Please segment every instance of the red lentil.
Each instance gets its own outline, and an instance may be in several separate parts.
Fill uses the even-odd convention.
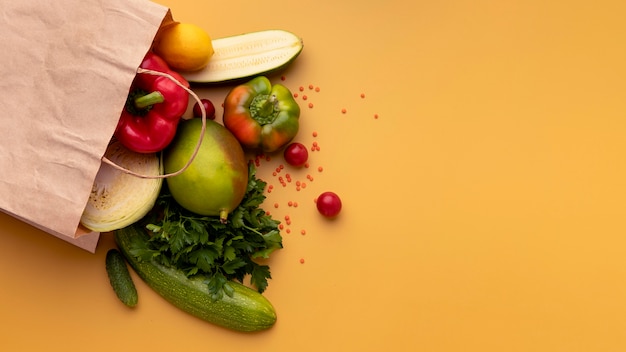
[[[315,86],[311,84],[307,87],[312,90],[314,87]]]
[[[319,172],[322,172],[323,171],[323,167],[321,166],[319,166],[318,169]]]
[[[305,235],[306,234],[306,230],[302,229],[301,232],[302,235]]]
[[[304,87],[302,86],[300,86],[299,89],[300,91],[304,91]]]
[[[344,115],[347,111],[344,107],[341,111]]]
[[[365,98],[365,94],[363,93],[361,93],[360,96],[361,98]]]
[[[279,206],[278,202],[277,204],[276,202],[274,205],[275,208],[278,208]]]
[[[296,98],[299,96],[298,93],[294,93],[293,95],[295,99]]]
[[[321,91],[320,90],[320,87],[316,87],[315,90],[317,92]]]
[[[304,258],[302,258],[298,261],[302,264],[306,263],[305,262]]]
[[[288,234],[292,232],[291,231],[288,227],[286,230],[287,235]]]
[[[308,106],[309,108],[313,108],[314,107],[313,103],[309,103]]]
[[[319,136],[318,135],[318,134],[315,130],[313,133],[312,131],[312,136],[315,137]]]
[[[303,95],[302,98],[303,100],[307,100],[308,99],[307,95]]]

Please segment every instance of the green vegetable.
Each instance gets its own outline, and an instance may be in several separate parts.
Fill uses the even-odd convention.
[[[137,253],[145,252],[150,245],[149,237],[139,224],[134,224],[126,228],[115,231],[115,239],[120,249],[139,276],[153,289],[165,299],[180,309],[199,318],[220,326],[239,331],[257,331],[267,329],[274,325],[276,318],[275,310],[269,301],[261,294],[237,282],[226,282],[223,287],[228,287],[228,294],[219,300],[215,300],[206,283],[209,278],[203,275],[195,275],[190,279],[181,270],[160,264],[155,259],[136,257]]]
[[[214,39],[212,42],[214,53],[206,67],[200,70],[182,73],[186,80],[190,82],[206,84],[216,84],[244,80],[259,75],[277,72],[285,68],[295,60],[303,49],[303,42],[301,38],[288,31],[274,29],[254,32],[227,37]]]
[[[268,258],[273,251],[282,248],[282,237],[278,228],[279,221],[272,219],[260,206],[266,197],[263,192],[267,183],[256,178],[256,171],[253,163],[248,163],[248,181],[244,196],[239,205],[229,214],[228,221],[224,222],[217,216],[202,216],[187,210],[174,201],[165,183],[153,211],[144,221],[148,230],[152,232],[148,245],[133,252],[136,257],[147,259],[153,259],[159,264],[180,269],[189,277],[199,274],[205,275],[208,279],[207,286],[214,299],[218,300],[229,293],[227,282],[234,280],[244,283],[244,277],[250,276],[250,283],[261,293],[265,290],[271,277],[269,266],[257,264],[254,260],[258,258]]]
[[[111,249],[106,253],[105,266],[111,285],[117,296],[124,304],[130,307],[136,306],[138,299],[137,291],[129,272],[123,255],[116,249]]]

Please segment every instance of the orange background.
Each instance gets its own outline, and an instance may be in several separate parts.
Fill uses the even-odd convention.
[[[294,179],[309,182],[298,192],[292,183],[283,188],[271,172],[282,161],[279,154],[261,162],[259,175],[275,186],[264,207],[277,217],[291,216],[290,234],[283,233],[285,247],[269,260],[273,278],[265,294],[278,310],[278,323],[270,330],[255,334],[239,334],[202,322],[170,306],[134,276],[141,303],[133,310],[121,305],[110,288],[104,267],[104,253],[115,245],[110,235],[103,236],[94,255],[0,214],[0,320],[0,349],[8,351],[35,350],[60,351],[196,351],[219,350],[242,351],[626,351],[626,180],[626,65],[626,4],[622,1],[385,1],[224,1],[158,0],[172,9],[175,20],[199,24],[215,38],[271,28],[290,30],[304,39],[305,50],[288,70],[271,78],[300,94],[302,128],[298,140],[308,145],[317,142],[321,151],[311,152],[311,168],[289,171]],[[326,221],[317,214],[312,199],[326,189],[340,194],[345,206],[338,220]],[[201,95],[221,104],[228,87],[195,89]]]

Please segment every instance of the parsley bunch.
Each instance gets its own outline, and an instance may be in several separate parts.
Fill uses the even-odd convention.
[[[243,283],[245,276],[250,274],[250,283],[261,293],[265,290],[271,277],[269,266],[259,264],[253,260],[260,258],[268,258],[274,250],[282,248],[282,239],[278,227],[279,221],[273,219],[260,207],[265,199],[264,190],[266,183],[256,177],[254,165],[250,163],[247,190],[241,203],[229,216],[227,223],[222,223],[218,216],[203,216],[190,212],[178,205],[164,185],[146,229],[152,233],[147,248],[137,249],[134,254],[141,258],[147,259],[151,258],[164,265],[182,270],[189,277],[199,274],[206,275],[208,288],[214,299],[222,298],[223,294],[232,295],[232,289],[228,282],[233,279]]]

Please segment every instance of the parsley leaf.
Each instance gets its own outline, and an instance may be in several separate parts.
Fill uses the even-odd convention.
[[[165,182],[154,208],[143,220],[151,235],[148,245],[134,250],[132,254],[143,260],[155,260],[161,264],[182,270],[187,276],[204,275],[207,279],[206,283],[213,300],[221,299],[225,294],[229,296],[233,294],[232,287],[227,283],[231,280],[243,281],[249,275],[251,284],[261,293],[266,289],[271,275],[269,266],[257,264],[254,260],[258,258],[269,258],[271,253],[282,247],[282,237],[278,228],[279,222],[266,213],[261,207],[265,199],[264,190],[267,183],[257,178],[254,164],[250,163],[247,189],[242,202],[229,216],[227,223],[222,223],[218,217],[203,216],[190,212],[178,205],[171,195]]]

